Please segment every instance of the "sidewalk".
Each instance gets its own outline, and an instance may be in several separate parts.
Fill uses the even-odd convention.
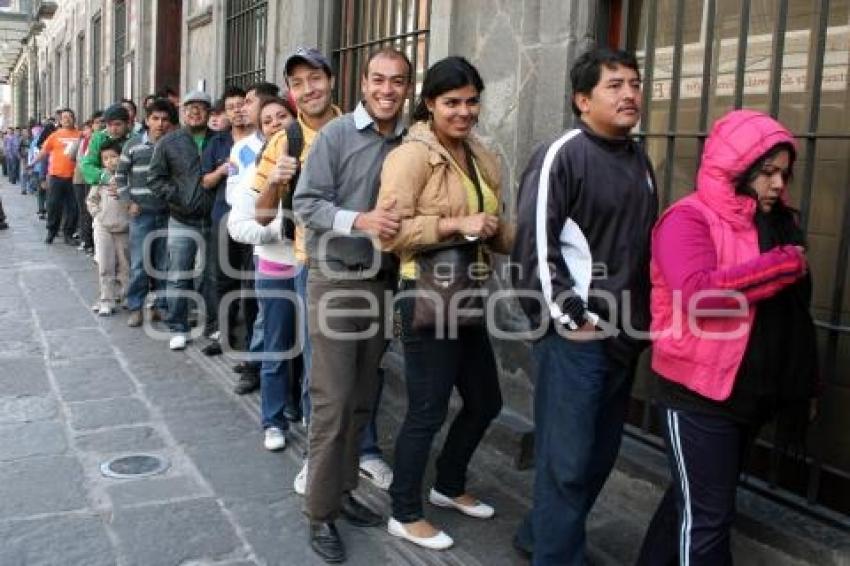
[[[301,499],[293,492],[292,482],[300,467],[305,432],[296,426],[284,453],[273,454],[262,449],[257,396],[238,397],[230,392],[234,377],[225,358],[206,358],[193,346],[185,352],[169,352],[166,342],[153,341],[141,330],[126,327],[126,313],[99,319],[89,308],[97,294],[94,266],[90,258],[63,244],[44,245],[44,223],[36,220],[34,197],[22,195],[2,180],[0,190],[11,228],[0,233],[0,565],[124,566],[209,565],[219,566],[320,564],[308,547]],[[514,470],[510,458],[486,442],[473,461],[469,488],[496,506],[497,518],[483,524],[445,510],[428,508],[427,514],[455,538],[457,546],[445,553],[428,552],[389,536],[383,528],[355,529],[339,521],[352,565],[524,565],[510,545],[514,528],[529,506],[533,472]],[[632,442],[627,442],[619,465],[593,513],[588,533],[593,564],[632,564],[649,515],[662,492],[637,469],[654,456]],[[736,536],[736,554],[741,564],[849,564],[847,536],[829,531],[833,546],[823,546],[820,536],[801,552],[765,544],[750,528]],[[122,480],[104,478],[99,467],[107,458],[136,453],[164,456],[171,464],[166,473],[146,479]],[[380,418],[381,445],[389,452],[404,411],[401,380],[390,376]],[[389,497],[370,485],[361,485],[359,496],[388,514]]]

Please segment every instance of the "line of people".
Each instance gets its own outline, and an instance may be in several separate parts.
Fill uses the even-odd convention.
[[[164,96],[145,99],[145,128],[131,135],[135,117],[120,103],[104,111],[105,130],[93,134],[81,155],[72,111],[64,110],[33,163],[49,157],[48,242],[52,241],[73,201],[74,154],[85,182],[101,285],[98,313],[108,315],[125,300],[131,327],[161,321],[170,329],[169,349],[182,351],[198,332],[210,338],[205,354],[242,350],[236,393],[260,389],[263,444],[268,450],[283,450],[291,423],[304,420],[309,444],[294,487],[304,498],[310,547],[327,563],[344,562],[348,554],[334,522],[340,517],[359,527],[386,525],[388,533],[434,551],[451,547],[454,539],[427,519],[422,489],[434,437],[445,423],[453,390],[462,398],[436,462],[436,478],[426,501],[478,520],[491,519],[497,510],[466,487],[468,464],[503,403],[491,338],[497,322],[485,304],[495,253],[510,256],[513,289],[530,323],[535,382],[535,477],[533,509],[520,525],[513,545],[537,565],[585,563],[585,521],[617,458],[637,358],[649,344],[673,479],[645,538],[640,564],[729,564],[735,488],[748,446],[761,426],[778,414],[793,416],[797,434],[814,415],[817,367],[804,236],[786,194],[797,149],[792,135],[774,119],[753,111],[733,111],[713,125],[692,193],[658,218],[658,195],[651,161],[631,133],[641,116],[641,79],[634,55],[599,47],[579,56],[570,73],[576,127],[537,147],[520,179],[515,214],[505,212],[500,159],[475,132],[485,84],[477,69],[462,57],[447,57],[428,68],[410,126],[402,117],[414,75],[405,53],[386,47],[370,54],[360,78],[362,98],[353,111],[344,114],[331,101],[335,76],[329,60],[316,49],[300,48],[285,60],[282,92],[271,82],[224,90],[211,130],[212,99],[205,92],[190,92],[181,100],[182,124],[176,106]],[[375,422],[383,385],[381,361],[393,334],[402,344],[408,405],[389,468],[380,453]],[[388,521],[353,496],[361,475],[390,492],[393,510]],[[197,311],[197,331],[191,332],[191,310]],[[783,320],[800,330],[792,339]]]

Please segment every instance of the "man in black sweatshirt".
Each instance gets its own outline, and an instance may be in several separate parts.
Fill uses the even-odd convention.
[[[514,287],[532,296],[521,300],[525,312],[542,337],[532,345],[536,366],[535,397],[535,444],[536,472],[533,510],[520,528],[515,543],[521,549],[533,553],[534,564],[583,565],[585,552],[585,520],[616,460],[637,356],[646,343],[640,333],[649,327],[649,244],[658,206],[652,169],[644,150],[628,136],[641,117],[641,83],[636,59],[630,54],[601,47],[579,56],[571,71],[573,111],[579,119],[576,127],[537,149],[523,174],[518,197],[518,228],[511,261],[520,268],[514,271]]]

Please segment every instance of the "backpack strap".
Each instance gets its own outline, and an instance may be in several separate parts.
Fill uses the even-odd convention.
[[[300,165],[289,184],[289,188],[281,199],[281,206],[284,211],[289,211],[291,214],[285,214],[281,226],[281,236],[290,240],[294,240],[295,234],[295,225],[291,218],[293,196],[300,174]],[[291,122],[287,129],[287,152],[289,156],[293,157],[300,162],[300,157],[304,147],[304,139],[301,126],[297,119]]]

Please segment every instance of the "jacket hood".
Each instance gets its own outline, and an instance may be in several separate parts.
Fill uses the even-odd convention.
[[[696,181],[698,196],[717,213],[738,228],[752,228],[757,203],[752,197],[735,193],[735,179],[747,170],[752,164],[778,144],[786,143],[797,149],[795,141],[791,133],[777,121],[765,114],[751,110],[735,110],[715,122],[706,141]]]

